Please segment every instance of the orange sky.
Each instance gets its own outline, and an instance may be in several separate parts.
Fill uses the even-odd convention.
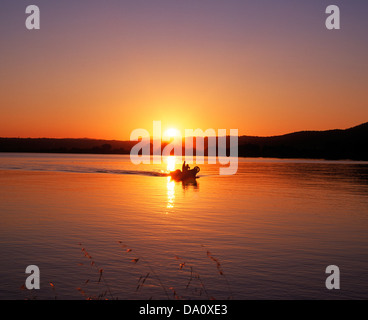
[[[239,129],[239,134],[268,136],[302,130],[319,130],[350,127],[368,121],[368,62],[368,48],[364,33],[368,25],[367,19],[359,19],[366,4],[340,5],[347,17],[341,31],[327,31],[324,25],[324,6],[317,3],[292,5],[290,1],[283,0],[277,7],[228,1],[215,4],[205,1],[200,4],[194,1],[172,3],[161,0],[153,6],[147,1],[100,4],[91,4],[87,7],[68,1],[57,5],[39,1],[43,20],[39,31],[27,31],[24,26],[23,5],[9,3],[1,15],[8,28],[1,28],[0,137],[82,137],[127,140],[134,129],[143,128],[152,131],[152,121],[162,120],[162,128],[175,127],[184,132],[185,128]]]

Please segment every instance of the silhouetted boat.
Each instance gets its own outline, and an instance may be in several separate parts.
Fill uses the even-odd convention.
[[[178,169],[178,170],[170,172],[170,175],[173,180],[180,181],[185,181],[194,179],[198,178],[197,175],[200,170],[200,169],[198,166],[194,167],[194,168],[183,173],[182,171]]]

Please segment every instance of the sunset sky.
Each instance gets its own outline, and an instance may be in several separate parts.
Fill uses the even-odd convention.
[[[42,1],[2,0],[0,6],[0,137],[17,137],[94,138],[128,140],[133,129],[142,128],[152,131],[152,121],[162,120],[162,128],[193,129],[239,129],[239,134],[267,136],[303,130],[319,130],[350,127],[368,121],[368,0],[307,0],[144,0],[84,0]],[[39,5],[41,12],[41,30],[30,31],[25,28],[25,9],[28,4]],[[341,30],[328,31],[325,26],[325,8],[331,4],[339,5],[341,10]]]

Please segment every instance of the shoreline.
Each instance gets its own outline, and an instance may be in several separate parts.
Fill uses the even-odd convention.
[[[250,159],[265,160],[272,160],[295,161],[310,161],[333,162],[346,162],[368,164],[368,159],[356,159],[340,158],[336,159],[330,158],[294,157],[276,157],[268,156],[270,157],[264,156],[238,156],[238,158],[252,160]],[[103,155],[129,156],[131,153],[104,153],[82,152],[52,152],[50,151],[46,152],[24,151],[20,152],[6,151],[0,151],[0,155],[5,154],[23,154],[27,155],[31,154],[44,155],[90,155],[105,156]],[[206,155],[203,157],[208,158],[208,156]],[[150,157],[154,157],[151,154]]]

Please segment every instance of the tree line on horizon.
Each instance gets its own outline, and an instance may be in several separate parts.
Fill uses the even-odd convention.
[[[303,131],[277,136],[268,137],[240,136],[238,152],[240,157],[288,158],[329,159],[335,159],[368,160],[368,123],[351,128],[343,130],[313,131]],[[92,139],[63,139],[41,138],[0,138],[0,152],[56,153],[102,154],[129,154],[131,149],[137,142],[131,141],[106,140]],[[205,138],[205,146],[208,145],[208,138]],[[162,149],[168,144],[162,143]],[[183,148],[183,154],[185,154],[184,146]],[[227,145],[230,145],[228,140]]]

